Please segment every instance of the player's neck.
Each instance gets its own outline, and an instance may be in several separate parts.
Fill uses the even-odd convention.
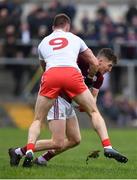
[[[66,26],[64,27],[54,27],[53,31],[61,31],[68,32],[69,30],[70,29]]]
[[[64,31],[65,33],[65,30],[61,28],[56,28],[55,27],[54,32],[59,31]]]

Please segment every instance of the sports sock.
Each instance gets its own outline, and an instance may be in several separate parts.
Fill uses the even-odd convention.
[[[15,151],[16,154],[21,156],[22,158],[25,154],[27,149],[27,146],[20,148],[16,148]]]
[[[112,147],[109,137],[108,139],[104,139],[102,142],[103,147],[106,148],[112,149]]]
[[[55,155],[54,151],[50,151],[52,150],[48,151],[41,156],[38,157],[38,162],[44,164],[45,163],[55,156]]]
[[[33,153],[35,148],[35,144],[31,143],[29,143],[28,145],[27,143],[26,154],[29,152],[32,152]]]
[[[42,155],[37,158],[37,159],[40,164],[47,164],[47,160],[45,158],[44,159]]]

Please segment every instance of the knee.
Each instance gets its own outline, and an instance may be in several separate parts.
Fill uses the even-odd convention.
[[[91,118],[94,114],[98,113],[98,109],[96,105],[94,105],[90,111],[89,115]]]
[[[76,146],[80,144],[81,140],[81,138],[77,138],[77,140],[76,138],[74,142],[75,146]]]
[[[71,141],[70,139],[72,146],[76,146],[80,144],[81,140],[81,136],[78,136],[73,139]]]

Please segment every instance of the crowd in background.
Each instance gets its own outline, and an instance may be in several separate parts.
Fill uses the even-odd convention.
[[[65,13],[71,18],[72,22],[72,32],[76,34],[86,41],[91,41],[91,48],[95,54],[97,50],[103,47],[110,47],[114,49],[115,42],[116,43],[120,44],[120,50],[118,55],[122,58],[126,58],[132,60],[137,58],[137,9],[133,1],[131,1],[128,8],[121,21],[114,22],[109,13],[108,8],[106,3],[102,4],[101,6],[97,6],[96,12],[94,21],[90,19],[87,13],[84,13],[81,19],[81,30],[78,30],[74,23],[73,24],[77,11],[77,7],[75,4],[67,3],[62,3],[61,1],[53,0],[50,2],[46,8],[43,6],[37,4],[33,4],[30,11],[27,16],[25,20],[22,20],[22,15],[24,10],[22,4],[18,1],[10,1],[2,0],[0,3],[0,57],[14,58],[15,57],[18,59],[30,57],[37,57],[37,45],[40,40],[44,37],[52,32],[52,24],[54,16],[59,13]],[[106,91],[103,91],[100,101],[99,105],[103,112],[111,119],[115,121],[120,125],[130,122],[134,122],[137,118],[137,103],[128,101],[126,97],[117,98],[117,99],[113,97],[111,92],[108,88]],[[5,65],[5,69],[6,68],[11,71],[14,79],[16,83],[15,84],[14,95],[20,95],[21,91],[21,79],[25,71],[29,72],[29,76],[31,77],[36,67],[26,66],[24,67],[20,65]]]
[[[72,22],[74,22],[75,17],[77,12],[77,5],[70,3],[61,3],[61,1],[54,0],[50,2],[45,9],[42,5],[36,4],[32,4],[30,11],[27,16],[25,20],[22,20],[23,8],[22,4],[18,1],[10,1],[2,0],[0,3],[0,39],[6,39],[6,42],[4,42],[4,51],[2,51],[2,45],[0,45],[0,55],[2,56],[10,57],[15,56],[18,51],[23,53],[24,57],[25,56],[33,55],[32,47],[29,46],[34,44],[32,44],[32,39],[42,40],[41,39],[52,32],[52,23],[54,16],[58,13],[65,13],[71,18]],[[109,13],[107,3],[102,3],[97,6],[94,20],[91,20],[87,12],[84,13],[81,19],[81,30],[78,30],[74,23],[72,25],[72,32],[80,36],[85,40],[90,40],[94,49],[94,44],[98,43],[98,46],[108,46],[113,48],[114,44],[117,43],[121,44],[120,48],[121,48],[119,55],[123,58],[136,59],[137,55],[137,49],[135,45],[137,40],[137,10],[136,6],[133,0],[130,3],[126,13],[122,15],[124,16],[116,22],[114,22]],[[12,43],[17,44],[17,47],[7,51],[7,46]],[[128,41],[128,45],[129,46],[125,45],[125,41]],[[28,46],[26,49],[23,45]]]

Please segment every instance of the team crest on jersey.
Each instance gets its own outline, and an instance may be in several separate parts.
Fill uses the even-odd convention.
[[[96,81],[97,80],[97,76],[94,76],[93,79],[93,81]]]

